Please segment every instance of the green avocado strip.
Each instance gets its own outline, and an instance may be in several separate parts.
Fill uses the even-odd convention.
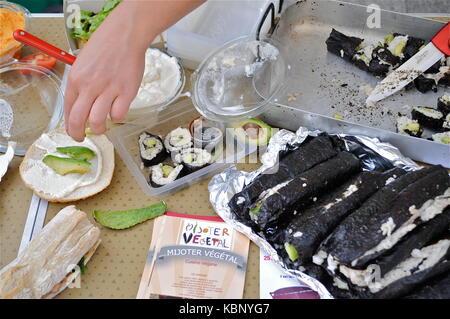
[[[166,202],[162,201],[160,202],[143,208],[128,210],[117,211],[99,210],[94,210],[93,215],[96,221],[105,227],[113,229],[126,229],[148,220],[163,215],[166,211],[167,207]]]
[[[292,244],[286,243],[284,245],[286,251],[288,255],[290,260],[293,261],[297,260],[299,256],[298,257],[298,252],[295,247]]]

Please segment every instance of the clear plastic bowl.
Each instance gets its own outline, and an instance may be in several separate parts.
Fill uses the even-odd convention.
[[[20,54],[23,44],[16,41],[8,46],[4,48],[0,48],[0,65],[10,62],[15,58],[17,58]],[[26,8],[14,3],[6,1],[0,1],[0,9],[5,9],[17,13],[23,13],[25,20],[25,31],[30,31],[30,20],[31,14]]]
[[[47,69],[33,65],[29,63],[11,62],[0,67],[0,97],[3,106],[0,105],[0,127],[6,127],[10,121],[3,116],[7,113],[7,108],[11,109],[13,114],[12,125],[6,137],[0,130],[0,151],[4,152],[9,141],[13,141],[17,142],[15,154],[20,156],[24,155],[29,146],[44,132],[54,129],[60,122],[63,116],[63,94],[60,88],[61,82],[59,78],[52,72]]]

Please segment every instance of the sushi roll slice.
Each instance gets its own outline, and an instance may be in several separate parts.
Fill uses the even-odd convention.
[[[437,108],[443,113],[446,114],[450,114],[450,94],[446,94],[438,98],[437,104]]]
[[[375,76],[378,77],[385,77],[390,70],[391,66],[381,61],[377,58],[373,58],[370,62],[369,67],[369,72]]]
[[[411,58],[413,56],[424,46],[425,42],[423,39],[412,37],[410,36],[408,39],[404,52],[404,59],[407,60]]]
[[[423,129],[417,120],[413,120],[405,116],[402,116],[397,119],[397,132],[401,134],[408,135],[415,137],[421,137],[423,132]]]
[[[189,148],[183,150],[179,153],[174,156],[174,162],[178,164],[183,164],[187,173],[191,173],[207,166],[211,161],[211,154],[207,151],[203,149],[199,148]]]
[[[426,107],[414,107],[411,113],[413,120],[417,120],[419,124],[434,130],[441,130],[444,121],[444,117],[443,113],[434,108]]]
[[[165,136],[164,144],[168,152],[172,153],[173,152],[179,152],[185,149],[192,147],[193,143],[191,134],[188,129],[180,127],[178,127],[167,134],[166,138]]]
[[[375,58],[379,60],[382,64],[386,64],[392,66],[393,68],[398,67],[401,61],[399,57],[394,55],[389,49],[387,45],[386,44],[383,46],[379,46],[373,50],[372,54],[372,58]]]
[[[446,144],[450,144],[450,131],[448,131],[446,132],[434,134],[432,136],[432,140],[439,143]]]
[[[160,164],[153,166],[151,170],[150,182],[153,187],[159,187],[167,185],[173,182],[180,177],[181,177],[181,173],[183,169],[183,165],[177,165],[174,167],[166,164],[160,163]]]
[[[332,53],[343,58],[348,61],[352,61],[354,56],[358,50],[363,40],[359,38],[355,37],[346,36],[346,35],[332,28],[332,31],[328,39],[326,40],[327,50]]]
[[[433,91],[435,92],[437,91],[437,87],[436,82],[434,79],[427,78],[423,75],[419,75],[414,81],[414,86],[415,84],[416,89],[422,93],[425,93],[429,91]]]
[[[139,142],[140,156],[144,166],[147,167],[161,163],[167,156],[165,148],[161,138],[159,136],[153,135],[147,132],[144,132],[139,135]]]

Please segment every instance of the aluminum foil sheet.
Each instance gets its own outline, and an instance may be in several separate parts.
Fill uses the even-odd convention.
[[[235,229],[250,238],[253,242],[266,251],[273,261],[282,267],[284,271],[308,285],[324,299],[334,298],[319,281],[298,270],[288,268],[272,246],[259,234],[255,232],[249,227],[240,222],[231,211],[228,204],[232,197],[239,192],[259,175],[270,172],[277,168],[278,158],[279,153],[291,151],[301,147],[302,143],[310,136],[316,136],[324,132],[318,131],[311,131],[301,126],[295,133],[287,130],[280,130],[272,137],[266,151],[261,157],[262,166],[255,171],[249,172],[239,171],[234,165],[221,173],[214,176],[211,180],[208,187],[210,194],[210,202],[219,216]],[[343,134],[331,135],[336,136],[344,143],[346,149],[354,154],[361,160],[363,170],[369,171],[390,169],[395,166],[409,171],[421,168],[415,162],[403,156],[398,149],[390,144],[381,142],[375,138]]]

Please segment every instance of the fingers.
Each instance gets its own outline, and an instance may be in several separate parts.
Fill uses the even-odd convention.
[[[69,135],[75,140],[79,142],[83,142],[85,135],[85,124],[88,118],[90,111],[96,97],[85,93],[86,94],[81,93],[77,98],[72,107],[68,116],[68,121],[66,124],[66,129]]]
[[[94,103],[90,112],[89,116],[89,120],[90,128],[95,135],[103,134],[106,130],[106,120],[109,112],[110,112],[113,103],[115,99],[115,95],[109,94],[103,94],[97,98]]]
[[[73,88],[73,85],[68,84],[65,92],[64,99],[64,119],[65,123],[66,131],[68,131],[68,127],[69,115],[74,103],[77,99],[78,95],[77,91]]]
[[[132,101],[132,98],[129,97],[125,95],[119,95],[115,100],[111,108],[110,114],[112,122],[119,123],[123,122],[127,113],[129,108]]]

